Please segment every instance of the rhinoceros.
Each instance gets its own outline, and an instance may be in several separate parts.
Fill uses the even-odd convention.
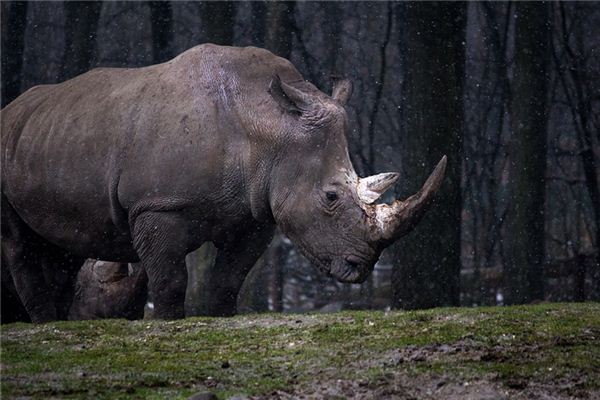
[[[60,253],[74,256],[55,265],[64,271],[78,270],[86,257],[117,262],[141,262],[146,272],[157,319],[183,318],[186,275],[185,255],[210,240],[219,251],[211,276],[213,280],[208,308],[210,314],[226,316],[235,313],[236,297],[247,273],[268,245],[276,225],[314,265],[343,282],[365,281],[383,249],[412,229],[430,206],[445,173],[445,155],[416,195],[384,205],[375,201],[398,179],[398,173],[385,173],[359,179],[351,163],[347,143],[348,119],[344,106],[353,90],[350,81],[337,79],[330,97],[304,79],[291,62],[256,47],[237,48],[205,44],[190,49],[166,63],[140,68],[98,68],[59,84],[37,86],[27,91],[2,110],[2,249],[16,289],[33,323],[65,318],[67,311],[56,306],[42,275],[41,266]]]

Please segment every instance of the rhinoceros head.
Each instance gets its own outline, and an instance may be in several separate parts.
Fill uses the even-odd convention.
[[[344,106],[352,91],[350,81],[337,80],[331,97],[305,86],[287,84],[275,76],[270,85],[270,93],[283,109],[285,121],[283,127],[286,144],[281,152],[276,170],[272,172],[271,205],[274,219],[282,231],[289,237],[305,256],[321,269],[343,282],[363,282],[372,270],[382,250],[396,240],[410,231],[419,221],[430,205],[443,179],[446,163],[445,155],[419,192],[404,201],[396,200],[389,204],[376,204],[377,199],[397,180],[399,174],[394,172],[380,174],[363,178],[357,176],[349,158],[347,140],[348,121]]]

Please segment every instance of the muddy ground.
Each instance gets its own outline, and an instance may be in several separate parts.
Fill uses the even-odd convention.
[[[408,312],[348,312],[329,314],[274,315],[246,315],[227,319],[195,318],[172,322],[107,320],[51,323],[43,325],[11,324],[2,327],[1,398],[185,399],[197,393],[212,393],[220,398],[289,399],[600,399],[600,303],[580,304],[544,304],[532,306],[468,309],[458,308]]]

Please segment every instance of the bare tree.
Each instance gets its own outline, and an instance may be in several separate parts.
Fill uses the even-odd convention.
[[[295,24],[294,17],[294,8],[295,6],[293,2],[268,2],[266,6],[265,21],[265,48],[277,55],[284,58],[290,58],[293,41],[293,28]]]
[[[166,1],[152,1],[148,3],[150,10],[150,16],[152,31],[153,63],[160,63],[168,60],[173,57],[172,47],[173,49],[173,14],[170,2]]]
[[[294,2],[269,2],[266,4],[265,21],[265,48],[277,55],[288,59],[290,58],[293,41],[293,30],[295,25],[294,16]],[[265,259],[266,264],[271,268],[271,275],[269,279],[269,309],[278,312],[283,311],[283,293],[282,291],[284,279],[284,255],[280,248],[283,242],[279,233],[273,240],[267,252]]]
[[[233,32],[235,13],[235,3],[226,1],[220,2],[205,1],[200,3],[201,11],[202,39],[203,41],[221,45],[233,45]]]
[[[564,4],[554,4],[553,8],[556,24],[553,49],[553,57],[560,86],[564,94],[581,150],[578,155],[582,164],[586,186],[589,196],[595,229],[595,253],[591,270],[592,284],[592,298],[600,299],[600,175],[599,171],[600,143],[600,137],[598,133],[600,125],[600,112],[597,112],[600,99],[597,94],[600,89],[597,83],[598,73],[593,74],[592,57],[591,52],[586,50],[581,14],[589,11],[583,6],[569,7]],[[576,300],[585,300],[584,286],[585,288],[586,263],[582,261],[579,265]],[[584,257],[581,253],[576,257]]]
[[[4,2],[1,4],[2,10],[2,32],[1,45],[2,49],[1,60],[2,89],[1,90],[1,107],[3,107],[20,95],[21,91],[21,80],[25,35],[25,31],[27,23],[27,2],[23,1],[16,2]]]
[[[199,249],[187,255],[186,260],[188,275],[188,279],[186,292],[185,309],[186,316],[208,315],[208,309],[207,305],[210,300],[206,297],[211,295],[208,287],[209,283],[209,271],[214,265],[217,251],[215,247],[212,243],[206,242]]]
[[[511,59],[508,50],[512,3],[482,3],[469,3],[470,10],[469,29],[467,40],[467,69],[466,74],[469,78],[466,82],[466,134],[464,144],[463,190],[464,194],[462,270],[461,290],[463,304],[496,304],[496,297],[501,290],[501,267],[503,262],[502,237],[506,211],[506,200],[502,178],[507,156],[507,147],[509,132],[507,115],[510,99],[510,92],[508,71]]]
[[[462,209],[461,183],[462,141],[464,126],[464,107],[463,102],[465,51],[466,3],[405,3],[401,13],[403,26],[402,51],[405,57],[405,71],[403,92],[405,124],[401,148],[403,189],[411,193],[416,191],[425,180],[428,173],[445,153],[449,157],[445,181],[438,195],[438,205],[433,207],[415,230],[397,246],[397,256],[392,276],[393,306],[407,308],[423,308],[444,305],[458,305],[460,292],[461,213]]]
[[[68,79],[87,71],[92,64],[96,49],[96,39],[99,16],[102,6],[101,2],[93,1],[89,2],[77,1],[64,2],[65,16],[65,48],[60,76],[62,81]]]
[[[548,118],[549,46],[549,8],[547,4],[522,2],[516,5],[515,61],[511,105],[512,136],[510,149],[511,171],[511,182],[510,241],[511,258],[505,268],[506,303],[520,303],[544,299],[544,277],[543,273],[544,253],[544,220],[547,122]]]

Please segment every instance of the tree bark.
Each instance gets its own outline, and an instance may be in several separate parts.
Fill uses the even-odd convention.
[[[284,280],[285,276],[284,272],[284,268],[286,252],[286,247],[284,243],[282,234],[278,233],[274,238],[270,246],[267,250],[265,256],[268,261],[271,272],[268,285],[269,305],[269,311],[282,312],[284,308],[283,292]]]
[[[203,41],[221,45],[233,45],[235,9],[235,3],[231,2],[207,2],[200,3],[202,19],[202,31]]]
[[[188,254],[186,258],[186,264],[188,275],[185,305],[185,316],[191,316],[208,315],[208,298],[207,279],[208,271],[214,264],[217,252],[217,250],[211,242],[205,242],[200,248]]]
[[[1,104],[2,108],[21,94],[21,78],[23,59],[24,45],[28,6],[26,1],[10,2],[2,3],[2,33],[1,73],[2,77]]]
[[[173,14],[170,2],[166,1],[150,1],[148,4],[150,8],[150,14],[152,33],[153,59],[153,63],[161,63],[171,59],[174,55],[172,50],[173,34]]]
[[[295,22],[294,17],[294,2],[269,2],[266,4],[265,17],[265,40],[264,44],[265,48],[277,55],[284,58],[289,59],[291,54],[293,38],[293,30]],[[280,235],[276,238],[267,251],[265,263],[271,268],[271,272],[268,285],[269,291],[269,310],[278,312],[283,311],[283,296],[284,270],[282,252],[283,241]]]
[[[344,9],[341,7],[342,3],[334,1],[323,3],[325,17],[325,21],[328,27],[329,36],[328,45],[327,63],[330,75],[339,76],[341,75],[343,66],[342,49],[342,27]],[[323,82],[327,85],[331,85],[331,82]]]
[[[289,59],[291,54],[293,29],[295,23],[294,14],[294,2],[280,2],[274,1],[267,3],[265,17],[265,48],[277,55],[281,57]]]
[[[600,155],[600,136],[595,128],[593,113],[593,93],[597,92],[593,84],[594,74],[593,57],[585,55],[585,38],[588,34],[580,23],[572,29],[566,28],[572,25],[580,12],[577,5],[572,5],[568,7],[561,3],[557,3],[552,9],[557,15],[557,22],[554,36],[559,44],[559,51],[566,60],[566,65],[562,65],[555,51],[555,59],[558,77],[564,91],[571,113],[574,127],[577,132],[582,149],[581,158],[585,180],[591,202],[591,207],[595,225],[595,241],[596,255],[589,271],[592,282],[589,300],[600,300],[600,172],[598,167],[600,163],[598,159]],[[577,278],[585,280],[586,270]],[[585,291],[577,295],[585,299]],[[579,287],[584,289],[585,285],[580,283]],[[582,269],[587,269],[583,264]],[[573,35],[575,40],[571,41]]]
[[[392,273],[392,306],[410,309],[460,304],[460,289],[461,214],[462,208],[461,182],[462,148],[464,124],[464,95],[466,3],[411,3],[403,3],[400,23],[403,30],[402,53],[405,57],[405,71],[403,91],[403,113],[406,117],[401,146],[402,176],[404,195],[414,194],[419,189],[435,165],[444,154],[449,157],[445,180],[437,196],[436,203],[412,233],[399,241],[395,248],[397,252]]]
[[[63,59],[60,76],[61,81],[67,80],[87,71],[91,67],[96,49],[96,43],[97,29],[102,3],[95,1],[91,2],[75,1],[64,2],[65,18],[65,50],[63,54]]]
[[[523,303],[544,299],[544,276],[543,272],[544,252],[544,212],[548,102],[547,97],[549,82],[548,64],[549,60],[549,11],[548,4],[542,3],[518,2],[516,6],[515,61],[511,105],[511,115],[512,135],[510,147],[510,183],[511,199],[509,215],[510,258],[506,264],[505,277],[505,298],[507,304]]]

